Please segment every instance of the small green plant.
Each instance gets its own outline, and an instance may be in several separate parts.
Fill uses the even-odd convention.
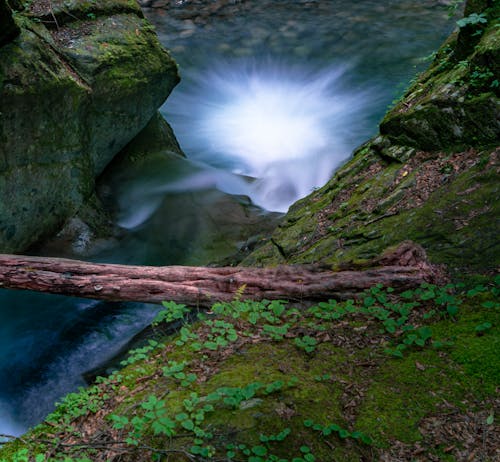
[[[299,348],[304,350],[307,353],[312,353],[316,348],[317,344],[317,340],[311,337],[306,335],[307,336],[300,337],[296,337],[294,340],[295,345]]]
[[[451,1],[448,5],[447,10],[448,8],[448,17],[451,18],[456,14],[458,9],[462,6],[465,0],[451,0]]]
[[[90,414],[94,414],[102,407],[109,396],[101,391],[98,386],[90,386],[92,387],[84,388],[80,387],[78,392],[71,393],[65,396],[60,402],[56,403],[57,409],[46,418],[47,421],[56,424],[63,423],[67,424],[80,417]]]
[[[185,318],[188,313],[189,315],[190,309],[185,306],[187,305],[179,304],[172,302],[162,302],[162,304],[165,309],[162,310],[157,314],[152,323],[153,326],[157,326],[161,323],[170,323]]]
[[[351,432],[344,428],[339,425],[333,423],[325,426],[326,425],[319,424],[310,419],[306,419],[303,423],[305,427],[310,428],[321,433],[321,434],[326,437],[336,432],[341,439],[352,438],[358,440],[365,444],[370,445],[372,444],[372,439],[367,435],[360,431]]]
[[[486,17],[485,13],[477,14],[478,13],[473,13],[468,16],[461,19],[456,22],[459,28],[463,28],[470,25],[475,25],[486,24],[488,21]]]
[[[289,434],[290,436],[291,430],[291,429],[287,427],[280,432],[274,435],[267,435],[261,434],[259,437],[260,441],[264,443],[284,441]]]
[[[165,377],[171,377],[175,379],[179,382],[182,387],[187,387],[197,380],[196,374],[192,373],[188,373],[184,372],[185,367],[187,363],[185,362],[179,363],[175,361],[169,361],[167,366],[163,366],[162,370]]]
[[[263,332],[269,336],[272,340],[274,340],[278,341],[283,340],[284,336],[288,333],[288,330],[290,326],[287,322],[286,324],[280,326],[276,326],[268,324],[263,325]]]
[[[129,356],[124,360],[120,362],[120,366],[125,366],[130,365],[142,360],[146,360],[148,357],[148,353],[149,353],[159,346],[158,342],[153,340],[149,340],[148,345],[129,351]]]

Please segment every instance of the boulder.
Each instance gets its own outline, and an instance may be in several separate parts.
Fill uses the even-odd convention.
[[[51,2],[33,1],[27,10],[17,13],[16,19],[20,27],[20,36],[0,48],[0,252],[15,252],[24,249],[41,238],[54,232],[69,217],[73,216],[84,201],[93,194],[96,178],[119,151],[144,128],[179,80],[176,64],[158,41],[152,26],[145,20],[136,2],[128,0],[111,0],[96,2],[59,0]]]
[[[392,110],[387,113],[380,125],[380,133],[385,135],[395,144],[415,147],[427,150],[450,149],[460,149],[472,146],[476,147],[496,144],[500,138],[500,104],[498,98],[500,94],[499,72],[500,52],[499,32],[494,20],[500,15],[500,4],[488,5],[490,1],[468,1],[465,10],[466,17],[457,23],[459,27],[439,50],[432,65],[408,90],[405,96]]]

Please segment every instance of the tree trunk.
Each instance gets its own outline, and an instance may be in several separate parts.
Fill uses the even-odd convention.
[[[21,289],[110,301],[134,301],[150,303],[159,303],[169,300],[193,306],[208,307],[216,301],[231,301],[237,292],[243,290],[242,299],[268,299],[309,300],[342,299],[349,298],[361,291],[379,283],[400,290],[414,288],[424,282],[432,282],[436,276],[433,268],[424,261],[417,261],[406,252],[404,260],[408,266],[392,265],[360,271],[334,271],[312,265],[294,265],[271,268],[223,267],[218,268],[174,266],[158,267],[99,264],[67,259],[10,255],[0,255],[0,288]],[[386,257],[378,260],[379,264],[395,263]]]

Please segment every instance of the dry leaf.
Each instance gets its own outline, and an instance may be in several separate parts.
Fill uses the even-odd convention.
[[[425,366],[420,363],[417,360],[415,363],[416,368],[421,371],[425,371],[426,370]]]

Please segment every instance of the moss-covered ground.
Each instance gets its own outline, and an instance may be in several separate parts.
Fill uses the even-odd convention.
[[[467,460],[498,461],[500,435],[498,389],[500,382],[499,336],[500,278],[470,287],[456,286],[437,287],[430,285],[395,295],[392,290],[377,286],[346,302],[327,301],[310,307],[278,301],[266,302],[235,301],[228,304],[216,304],[193,324],[184,324],[176,335],[156,339],[130,352],[121,369],[92,387],[66,397],[52,415],[26,435],[6,445],[0,453],[0,461],[137,461],[154,460],[187,461],[276,461]],[[153,326],[182,319],[188,308],[168,302]]]

